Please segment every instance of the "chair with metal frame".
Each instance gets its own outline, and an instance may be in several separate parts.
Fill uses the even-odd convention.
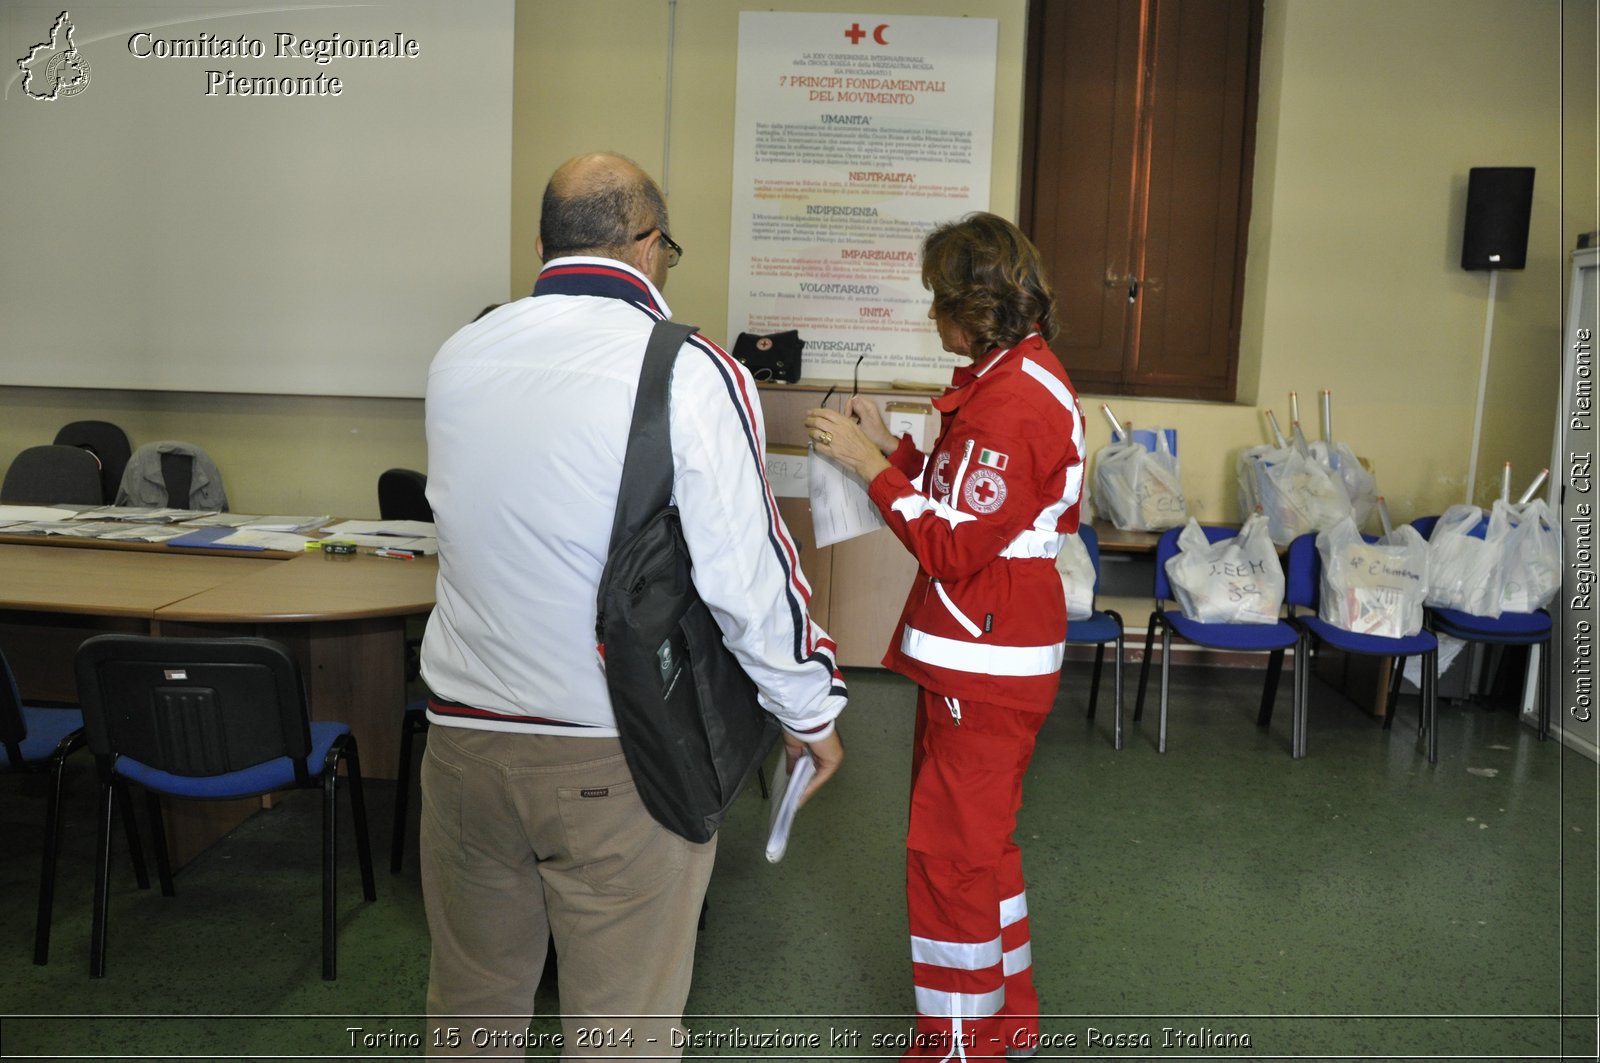
[[[297,788],[322,790],[322,975],[327,981],[336,978],[337,781],[340,762],[346,766],[364,898],[376,899],[356,742],[347,724],[311,720],[300,667],[282,644],[261,638],[164,638],[130,635],[101,635],[88,639],[78,650],[76,668],[88,745],[97,762],[101,790],[90,976],[103,977],[106,970],[110,820],[122,779],[146,789],[163,895],[174,896],[159,797],[225,801]]]
[[[427,735],[426,701],[416,701],[406,705],[403,711],[391,847],[390,871],[396,874],[402,869],[406,834],[414,738]],[[434,514],[426,498],[426,475],[418,471],[404,468],[391,468],[381,474],[377,485],[381,518],[385,520],[412,520],[433,522]],[[420,671],[420,639],[408,638],[406,644],[406,677],[408,682],[417,679]]]
[[[1155,604],[1148,625],[1134,718],[1141,719],[1154,641],[1157,630],[1161,633],[1161,682],[1158,751],[1165,752],[1168,713],[1171,640],[1174,634],[1193,644],[1211,649],[1241,652],[1266,652],[1270,654],[1262,697],[1256,721],[1259,728],[1269,728],[1286,650],[1295,649],[1291,756],[1297,759],[1306,755],[1306,710],[1308,679],[1304,639],[1300,631],[1283,618],[1272,624],[1201,622],[1167,609],[1167,603],[1176,599],[1165,567],[1168,560],[1180,553],[1178,542],[1182,527],[1164,531],[1157,545],[1154,581]],[[1231,526],[1200,526],[1209,542],[1215,544],[1235,537],[1240,530]]]
[[[1095,609],[1090,617],[1080,620],[1068,620],[1066,642],[1070,645],[1094,645],[1096,649],[1086,718],[1093,720],[1095,716],[1106,644],[1112,641],[1115,650],[1114,669],[1115,714],[1114,731],[1114,748],[1121,750],[1123,743],[1123,674],[1124,626],[1122,618],[1116,611]],[[1100,586],[1100,554],[1097,534],[1088,522],[1080,523],[1078,532],[1089,557],[1094,573],[1094,592],[1097,597]]]
[[[1447,635],[1463,642],[1497,646],[1518,646],[1537,647],[1540,655],[1538,682],[1539,713],[1537,734],[1541,741],[1549,736],[1553,666],[1552,639],[1554,627],[1549,611],[1542,609],[1532,612],[1503,612],[1497,617],[1480,616],[1455,609],[1429,606],[1426,611],[1428,626],[1437,635]],[[1426,539],[1430,539],[1439,517],[1426,515],[1411,522]],[[1467,533],[1476,538],[1484,538],[1488,521],[1486,517]]]
[[[1303,630],[1314,645],[1326,645],[1346,653],[1393,658],[1395,674],[1406,656],[1422,657],[1419,734],[1426,737],[1426,752],[1429,763],[1437,763],[1437,638],[1425,628],[1413,636],[1389,637],[1351,632],[1321,619],[1319,614],[1322,564],[1316,541],[1318,533],[1310,532],[1297,537],[1288,548],[1286,598],[1292,622]],[[1383,710],[1383,729],[1391,729],[1398,697],[1398,675],[1387,688]],[[1368,543],[1377,541],[1375,536],[1363,536]]]
[[[32,705],[23,702],[14,675],[4,655],[0,653],[0,748],[5,756],[0,765],[9,774],[49,771],[50,776],[46,805],[39,892],[37,903],[33,963],[47,965],[51,930],[54,890],[59,850],[62,787],[66,758],[84,746],[83,717],[77,707]],[[148,888],[149,883],[137,837],[130,819],[123,817],[129,829],[130,847],[140,888]]]

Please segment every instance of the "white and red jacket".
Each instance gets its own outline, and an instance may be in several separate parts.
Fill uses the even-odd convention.
[[[659,291],[642,274],[613,259],[569,257],[547,263],[530,297],[507,304],[454,334],[432,360],[427,387],[428,498],[435,512],[439,542],[437,601],[422,644],[422,676],[435,695],[427,715],[435,724],[524,733],[615,736],[615,721],[594,641],[597,589],[607,554],[644,347],[655,323],[670,313]],[[761,703],[799,738],[825,738],[847,699],[831,640],[809,617],[810,591],[766,480],[763,418],[749,371],[698,333],[679,350],[669,393],[674,490],[699,592],[719,623],[727,644],[757,687]]]
[[[1012,348],[995,352],[977,365],[955,369],[951,386],[933,403],[943,416],[941,435],[929,456],[920,455],[905,436],[887,468],[869,484],[869,496],[921,566],[883,665],[944,696],[1047,712],[1057,692],[1066,628],[1065,602],[1054,561],[1063,534],[1077,531],[1084,465],[1084,430],[1077,396],[1061,365],[1040,336],[1034,333]]]

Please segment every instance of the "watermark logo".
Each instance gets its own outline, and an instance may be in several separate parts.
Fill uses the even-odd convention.
[[[28,97],[37,100],[50,101],[75,96],[83,92],[90,83],[90,66],[73,41],[75,26],[68,11],[63,10],[52,26],[47,40],[32,47],[17,63],[22,73],[21,87]]]

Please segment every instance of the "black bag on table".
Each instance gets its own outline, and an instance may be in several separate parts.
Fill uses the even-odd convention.
[[[736,339],[732,353],[752,374],[757,381],[779,381],[794,383],[800,379],[802,355],[804,343],[796,329],[768,335],[741,333]]]
[[[664,321],[656,324],[647,347],[634,409],[608,557],[600,583],[596,632],[624,755],[647,810],[664,827],[695,843],[712,838],[727,810],[762,765],[781,732],[776,720],[759,706],[755,686],[724,643],[721,630],[695,588],[678,510],[670,504],[673,475],[668,404],[675,355],[695,327]]]

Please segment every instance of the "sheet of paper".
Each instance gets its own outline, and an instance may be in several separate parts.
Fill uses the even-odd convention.
[[[868,496],[865,484],[851,471],[831,459],[813,452],[810,457],[808,470],[809,490],[816,545],[821,548],[873,531],[884,526],[876,507]]]
[[[306,536],[283,532],[243,528],[215,540],[210,544],[215,546],[282,551],[301,551],[310,540]]]
[[[191,526],[200,527],[239,527],[261,518],[256,515],[218,512],[187,520],[183,523]]]
[[[191,533],[193,529],[178,525],[143,525],[122,523],[108,530],[98,533],[97,537],[103,540],[145,542],[162,542]]]
[[[385,536],[409,538],[431,538],[436,536],[436,525],[432,522],[409,520],[347,520],[323,529],[326,534],[342,537],[359,536]]]
[[[19,505],[0,505],[0,520],[15,522],[60,521],[74,519],[81,509],[75,508]]]
[[[800,799],[815,772],[815,763],[808,754],[800,758],[795,764],[793,773],[781,773],[775,781],[775,790],[771,799],[772,810],[766,856],[769,862],[776,863],[783,858]]]
[[[309,531],[320,527],[332,519],[327,515],[314,516],[308,515],[270,515],[256,518],[243,525],[245,529],[262,532],[292,532]]]
[[[781,444],[768,444],[765,463],[767,477],[774,497],[781,497],[808,498],[808,448]]]

